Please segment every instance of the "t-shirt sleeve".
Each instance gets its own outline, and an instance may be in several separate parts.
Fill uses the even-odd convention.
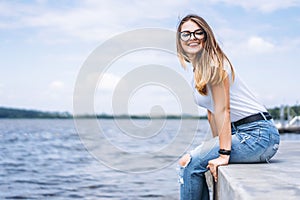
[[[231,80],[232,76],[232,70],[230,64],[226,59],[224,62],[224,66],[223,67],[226,72]]]

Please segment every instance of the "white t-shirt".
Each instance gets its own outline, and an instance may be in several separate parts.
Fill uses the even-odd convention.
[[[228,73],[230,82],[230,113],[231,121],[234,122],[247,116],[261,112],[267,112],[266,108],[260,103],[258,101],[251,91],[247,87],[235,71],[235,78],[233,83],[231,80],[231,69],[229,63],[225,62],[224,67],[225,71]],[[200,94],[195,87],[195,83],[193,69],[192,65],[189,62],[187,65],[187,74],[186,78],[187,78],[190,84],[193,89],[193,94],[195,102],[197,105],[207,109],[214,114],[214,106],[213,99],[211,93],[211,88],[207,85],[208,93],[206,96]]]

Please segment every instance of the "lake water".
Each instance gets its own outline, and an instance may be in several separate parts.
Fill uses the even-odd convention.
[[[193,148],[202,141],[209,137],[209,128],[206,120],[154,120],[150,122],[146,120],[121,120],[117,122],[113,120],[98,120],[99,129],[93,127],[90,120],[78,120],[75,127],[74,120],[39,120],[15,119],[13,120],[0,120],[0,199],[126,199],[178,199],[179,191],[176,167],[179,156],[189,149]],[[282,134],[282,140],[300,140],[300,134]]]

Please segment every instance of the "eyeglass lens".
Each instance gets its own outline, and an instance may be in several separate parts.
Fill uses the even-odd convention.
[[[204,35],[204,31],[202,29],[198,29],[193,32],[188,31],[184,31],[180,32],[180,36],[181,40],[186,41],[190,40],[190,39],[193,33],[194,38],[198,39],[202,39]]]

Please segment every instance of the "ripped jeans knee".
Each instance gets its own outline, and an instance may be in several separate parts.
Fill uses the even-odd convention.
[[[209,194],[204,172],[205,173],[207,171],[206,167],[203,167],[204,163],[203,159],[201,157],[190,152],[190,153],[184,155],[179,161],[178,181],[180,185],[180,199],[182,200],[199,199],[209,199]]]
[[[204,181],[203,180],[204,174],[208,169],[206,168],[208,161],[215,158],[219,156],[218,152],[219,148],[218,141],[219,141],[217,137],[213,139],[205,142],[204,142],[186,154],[182,156],[179,160],[178,174],[179,176],[178,182],[180,183],[182,187],[187,188],[193,188],[197,186],[191,186],[195,183]],[[201,178],[199,180],[199,177],[203,177]]]
[[[185,155],[181,157],[179,161],[179,165],[182,167],[186,167],[187,166],[191,159],[191,155],[189,154],[185,154]]]
[[[185,155],[181,157],[178,163],[179,164],[178,171],[178,181],[180,184],[184,184],[184,181],[183,176],[184,170],[190,162],[191,160],[191,155],[189,154],[185,154]]]

